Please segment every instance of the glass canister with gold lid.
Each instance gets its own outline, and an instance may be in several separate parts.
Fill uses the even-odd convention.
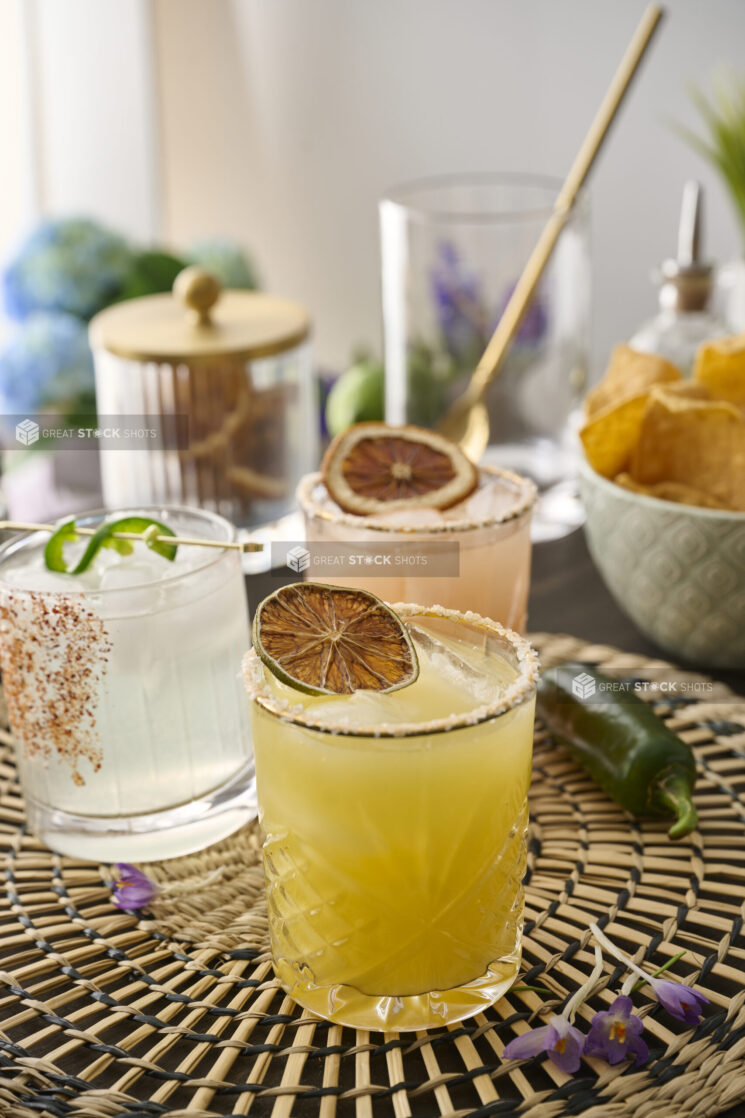
[[[112,306],[95,316],[90,325],[90,339],[95,358],[97,407],[101,432],[101,467],[104,501],[109,508],[165,503],[198,506],[222,514],[241,527],[252,528],[276,519],[292,509],[297,480],[318,462],[318,422],[310,352],[310,319],[304,307],[290,300],[252,291],[223,290],[210,273],[191,267],[178,274],[172,293],[148,296]],[[119,439],[123,427],[130,437]]]

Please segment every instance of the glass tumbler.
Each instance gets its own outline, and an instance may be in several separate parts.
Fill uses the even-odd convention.
[[[335,696],[321,707],[279,688],[252,650],[244,662],[244,673],[251,698],[260,816],[266,838],[264,848],[269,921],[274,969],[284,989],[304,1007],[334,1022],[366,1029],[409,1030],[440,1026],[469,1017],[496,1001],[514,982],[520,966],[528,807],[537,665],[526,641],[495,623],[451,611],[409,605],[397,607],[419,652],[420,674],[416,682],[396,694],[412,721],[396,724],[386,721],[393,696],[366,693],[363,725],[350,714],[356,696]],[[444,718],[432,719],[446,692],[477,672],[485,702]]]
[[[383,314],[387,421],[434,426],[468,382],[548,217],[561,184],[558,180],[534,175],[489,174],[435,178],[412,183],[393,190],[380,203]],[[534,540],[559,538],[583,521],[576,493],[576,428],[579,401],[586,383],[589,341],[590,271],[587,198],[581,197],[561,236],[500,373],[490,387],[486,401],[490,420],[490,444],[482,462],[508,468],[531,478],[540,490],[531,528]]]
[[[237,550],[180,546],[173,563],[146,551],[119,565],[102,553],[96,571],[76,576],[47,571],[42,558],[47,532],[14,539],[0,550],[0,666],[30,828],[53,849],[73,856],[111,861],[159,860],[200,849],[226,836],[256,815],[253,758],[244,692],[237,677],[241,659],[250,644],[246,592]],[[235,528],[220,516],[201,510],[164,507],[122,513],[156,517],[179,535],[227,542],[235,539]],[[93,513],[77,518],[79,526],[96,527],[107,514]]]
[[[536,493],[532,481],[490,466],[479,469],[479,485],[473,495],[447,510],[408,510],[389,517],[361,517],[346,513],[334,503],[319,473],[305,475],[297,489],[297,500],[304,515],[308,563],[304,576],[368,590],[388,602],[415,601],[426,606],[436,604],[461,611],[472,610],[523,634],[526,630],[531,561],[530,522]],[[437,548],[445,543],[456,550],[457,573],[445,572]],[[370,564],[351,565],[361,550]],[[338,561],[325,569],[320,565],[325,557]]]

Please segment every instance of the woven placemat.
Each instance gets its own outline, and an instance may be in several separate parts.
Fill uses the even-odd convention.
[[[700,830],[680,843],[667,841],[664,823],[636,822],[621,811],[537,730],[532,789],[523,982],[555,991],[555,1000],[530,992],[512,992],[486,1013],[447,1029],[419,1034],[368,1033],[332,1025],[303,1012],[275,984],[268,955],[258,835],[250,828],[201,854],[147,867],[163,888],[146,920],[120,912],[111,903],[109,867],[58,857],[27,833],[8,735],[0,733],[0,842],[4,884],[0,930],[0,1114],[13,1118],[76,1116],[80,1118],[239,1115],[387,1118],[517,1114],[538,1118],[578,1115],[596,1118],[704,1118],[745,1099],[745,941],[742,935],[745,893],[745,703],[718,683],[702,699],[674,697],[656,709],[696,750],[700,771],[696,797]],[[567,1077],[548,1060],[516,1066],[499,1058],[519,1022],[541,1024],[546,1007],[561,1005],[593,969],[588,923],[596,919],[621,948],[654,968],[684,950],[670,973],[697,984],[711,998],[704,1022],[693,1031],[669,1018],[641,991],[636,996],[651,1054],[643,1069],[586,1060],[577,1076]],[[653,661],[568,637],[534,637],[546,665],[565,658],[583,659],[616,676],[681,680],[681,673]],[[604,982],[581,1013],[585,1021],[619,988],[620,973],[609,962]]]

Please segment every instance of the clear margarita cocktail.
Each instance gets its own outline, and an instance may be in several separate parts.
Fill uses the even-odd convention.
[[[264,831],[269,920],[275,970],[284,988],[303,1006],[335,1022],[364,1028],[420,1029],[466,1018],[491,1004],[509,988],[519,971],[536,666],[534,653],[523,639],[480,617],[409,605],[395,607],[413,642],[420,663],[417,681],[388,694],[366,690],[337,695],[306,695],[277,679],[252,650],[244,660],[244,675],[251,699],[260,817]]]
[[[394,555],[391,567],[364,566],[365,575],[357,577],[347,565],[326,569],[327,580],[343,585],[364,587],[387,601],[415,601],[460,610],[473,609],[521,633],[526,628],[531,556],[530,520],[537,489],[531,481],[504,469],[481,467],[476,489],[455,505],[442,509],[428,507],[384,510],[365,517],[344,511],[332,498],[320,473],[308,475],[301,481],[297,494],[305,519],[307,541],[312,560],[314,544],[342,544],[347,551],[357,545],[374,552]],[[442,557],[430,544],[457,543],[457,574],[441,574]],[[423,555],[423,566],[415,561]],[[317,577],[313,564],[309,570]]]
[[[102,546],[85,572],[75,575],[47,569],[44,556],[47,533],[35,533],[0,548],[0,663],[30,827],[55,850],[77,856],[109,860],[161,859],[201,848],[231,832],[254,815],[253,764],[245,697],[236,674],[249,642],[247,607],[239,554],[232,550],[182,545],[171,562],[136,540],[129,556]],[[146,511],[180,535],[228,542],[235,538],[232,526],[220,517],[196,510],[167,508]],[[64,552],[74,564],[88,540],[68,544]],[[79,517],[80,526],[98,527],[102,514]]]

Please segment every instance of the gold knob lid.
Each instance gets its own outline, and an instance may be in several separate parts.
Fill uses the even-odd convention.
[[[303,342],[310,334],[310,319],[305,307],[293,301],[255,291],[223,290],[216,277],[200,268],[191,266],[179,272],[171,292],[134,299],[111,306],[94,317],[88,330],[93,350],[104,350],[126,359],[144,362],[193,363],[225,357],[241,360],[250,360],[291,350]]]
[[[222,290],[219,280],[209,272],[197,266],[189,266],[182,270],[177,276],[173,284],[173,293],[186,307],[193,322],[198,325],[211,325],[210,311],[220,297]]]

